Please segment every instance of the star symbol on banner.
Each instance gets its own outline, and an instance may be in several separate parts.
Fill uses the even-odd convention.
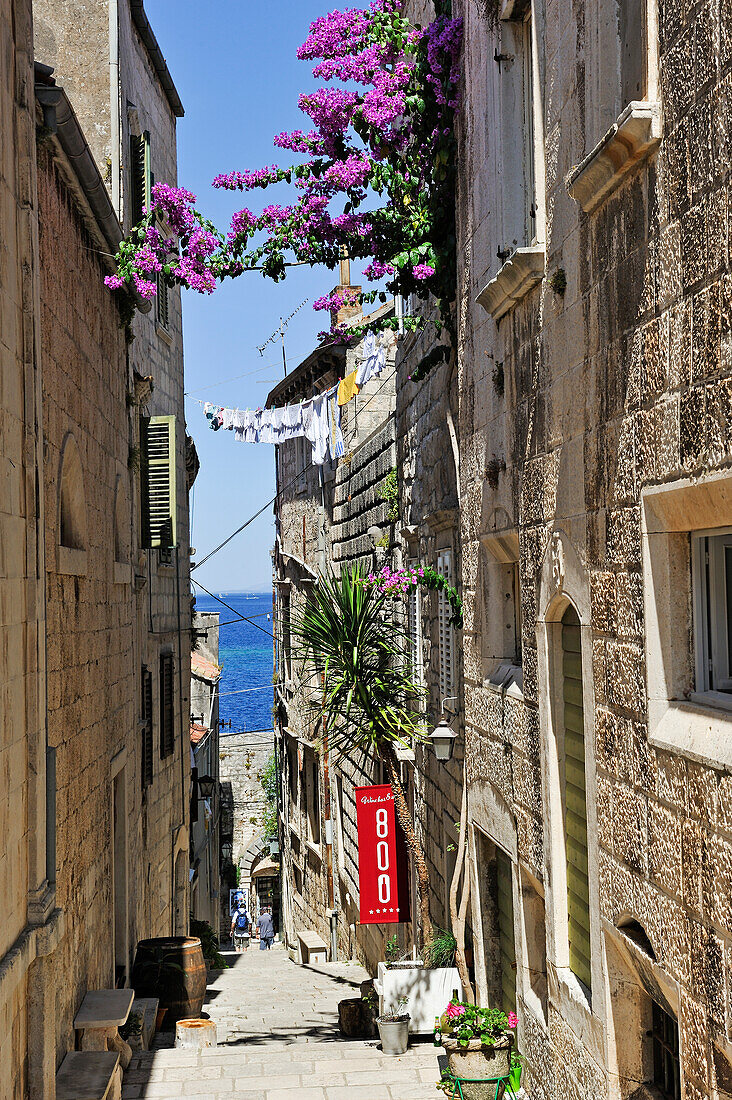
[[[372,915],[374,914],[374,910],[372,909],[369,910],[370,915]]]
[[[397,906],[396,911],[398,914],[400,911],[400,910]]]
[[[389,910],[390,913],[393,913],[395,909],[391,908]]]

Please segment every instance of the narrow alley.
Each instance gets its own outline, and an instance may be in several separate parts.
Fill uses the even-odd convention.
[[[338,1030],[338,1001],[357,995],[367,972],[355,964],[324,964],[303,967],[292,962],[279,944],[268,953],[252,949],[243,955],[225,954],[231,968],[217,973],[208,989],[204,1012],[218,1023],[218,1046],[199,1053],[172,1048],[173,1032],[159,1032],[153,1051],[136,1053],[124,1077],[123,1100],[177,1100],[182,1096],[200,1100],[229,1095],[248,1100],[435,1100],[439,1073],[435,1049],[429,1040],[414,1040],[404,1057],[382,1056],[378,1040],[345,1040]]]

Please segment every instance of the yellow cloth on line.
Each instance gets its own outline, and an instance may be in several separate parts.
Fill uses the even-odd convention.
[[[360,392],[360,388],[356,382],[356,371],[353,371],[339,382],[337,397],[339,406],[343,406],[349,402]]]

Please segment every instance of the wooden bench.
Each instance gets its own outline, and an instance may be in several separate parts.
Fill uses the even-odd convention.
[[[297,933],[298,939],[298,961],[300,964],[317,963],[323,963],[327,961],[328,947],[324,940],[315,932],[311,930],[305,930]]]
[[[119,1054],[113,1052],[91,1051],[83,1052],[72,1051],[66,1055],[56,1075],[56,1100],[111,1100],[121,1094],[119,1068]]]

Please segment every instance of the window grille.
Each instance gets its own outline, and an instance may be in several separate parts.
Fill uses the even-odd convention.
[[[681,1100],[679,1037],[677,1021],[669,1015],[654,1001],[652,1005],[652,1028],[651,1033],[653,1053],[653,1075],[652,1084],[658,1089],[663,1100]]]
[[[160,754],[162,759],[173,753],[175,744],[174,731],[174,667],[172,654],[161,654],[160,659]]]
[[[440,692],[442,699],[454,696],[454,639],[453,628],[450,622],[451,607],[444,593],[440,592],[438,599],[439,668],[439,680]],[[443,575],[449,584],[453,585],[452,568],[452,550],[446,549],[439,553],[437,561],[437,572]]]
[[[147,667],[143,666],[141,676],[141,707],[142,713],[141,730],[142,736],[141,759],[141,781],[143,790],[153,782],[153,697],[152,674]]]
[[[150,166],[150,135],[146,130],[142,135],[130,135],[130,176],[131,208],[130,213],[132,225],[138,225],[143,219],[143,207],[150,208],[152,184]]]
[[[591,988],[591,964],[587,824],[584,721],[580,622],[574,609],[570,606],[565,613],[562,621],[564,750],[565,839],[566,843],[569,952],[570,969],[587,988]]]
[[[311,842],[316,845],[320,844],[320,798],[319,767],[318,758],[313,759],[311,772],[312,780],[311,796],[309,802],[310,836]]]
[[[155,416],[141,419],[141,457],[142,535],[143,547],[169,549],[176,545],[176,473],[175,416]]]

